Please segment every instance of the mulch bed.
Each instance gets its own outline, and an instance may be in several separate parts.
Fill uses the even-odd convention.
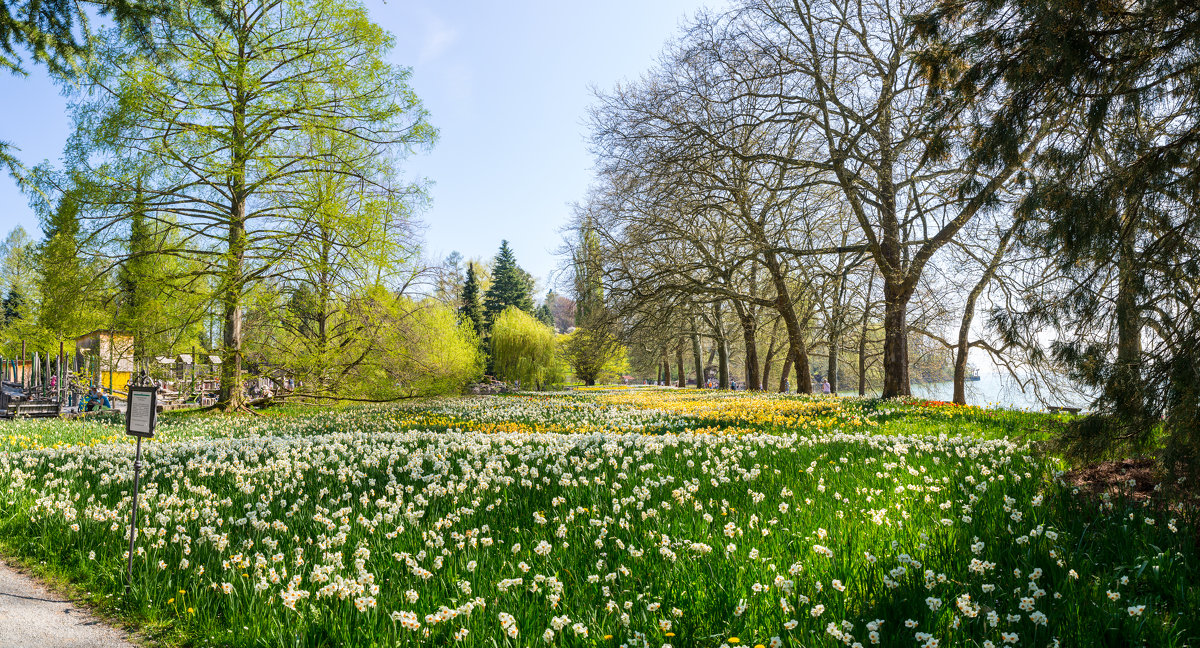
[[[1070,470],[1061,477],[1067,485],[1080,489],[1081,494],[1098,498],[1106,493],[1114,499],[1124,498],[1150,506],[1182,512],[1200,510],[1200,493],[1180,491],[1176,488],[1171,488],[1157,463],[1150,458],[1138,458],[1106,461]]]

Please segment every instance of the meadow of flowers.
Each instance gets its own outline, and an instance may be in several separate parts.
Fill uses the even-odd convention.
[[[1200,645],[1200,567],[1193,513],[1114,498],[1088,498],[1059,483],[1054,461],[1010,436],[977,433],[991,413],[941,405],[632,389],[613,393],[479,397],[258,418],[181,418],[164,422],[158,439],[146,446],[133,594],[122,599],[134,447],[111,426],[70,422],[14,422],[0,433],[0,546],[73,580],[96,600],[178,643],[198,645],[394,646],[399,645],[528,646],[969,646]]]

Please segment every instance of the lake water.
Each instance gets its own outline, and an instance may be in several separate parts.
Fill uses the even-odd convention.
[[[1038,400],[1033,393],[1031,388],[1025,392],[1008,376],[996,373],[981,374],[979,381],[967,381],[966,386],[966,399],[968,404],[992,407],[1003,407],[1016,409],[1045,410],[1047,405]],[[953,383],[948,381],[933,383],[912,383],[912,391],[914,396],[931,400],[951,401],[953,397]],[[1079,393],[1051,399],[1048,405],[1087,408],[1089,400]]]

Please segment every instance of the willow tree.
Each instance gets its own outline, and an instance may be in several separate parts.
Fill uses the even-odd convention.
[[[151,61],[118,35],[109,34],[104,67],[95,69],[74,102],[76,134],[69,145],[72,164],[96,184],[88,211],[96,232],[105,232],[139,212],[181,233],[159,253],[199,260],[198,273],[208,275],[222,323],[222,408],[239,407],[242,400],[243,312],[246,299],[256,287],[285,273],[290,253],[311,235],[313,198],[297,188],[317,186],[312,176],[330,176],[385,195],[403,196],[412,190],[381,179],[378,167],[433,143],[437,132],[426,122],[426,112],[407,84],[410,71],[387,62],[394,38],[370,21],[364,6],[352,0],[231,0],[220,19],[201,2],[185,4],[171,23],[151,27],[158,55]],[[350,228],[357,213],[321,223],[330,228]],[[323,146],[321,142],[348,142],[346,146]]]

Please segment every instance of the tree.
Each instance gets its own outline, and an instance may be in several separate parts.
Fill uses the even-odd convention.
[[[1025,347],[1034,359],[1046,358],[1037,340],[1053,330],[1048,356],[1069,369],[1072,378],[1096,390],[1095,415],[1076,421],[1063,438],[1067,448],[1090,460],[1117,450],[1143,450],[1165,438],[1164,466],[1173,472],[1182,467],[1195,485],[1200,480],[1200,313],[1197,309],[1200,226],[1195,161],[1200,149],[1200,13],[1194,3],[1166,0],[1132,3],[1047,1],[1043,2],[942,0],[913,20],[926,46],[919,63],[936,96],[944,101],[943,122],[982,106],[997,106],[971,143],[973,164],[988,171],[1008,162],[1018,148],[1031,141],[1044,115],[1065,115],[1075,126],[1029,164],[1034,181],[1018,208],[1028,219],[1017,240],[1046,255],[1048,269],[1060,279],[1051,295],[1028,291],[1024,313],[996,313],[1007,340]]]
[[[71,339],[96,327],[99,322],[89,288],[94,278],[83,258],[78,200],[74,191],[64,192],[51,212],[43,216],[43,238],[37,249],[38,287],[41,298],[39,325],[59,339]]]
[[[4,298],[2,303],[4,323],[8,324],[18,320],[24,319],[24,312],[25,298],[14,288],[9,288]]]
[[[603,255],[594,224],[585,210],[575,231],[574,241],[568,242],[574,251],[571,265],[576,309],[576,328],[562,343],[563,352],[577,379],[581,380],[588,386],[594,385],[599,377],[612,363],[625,356],[625,351],[612,331],[612,319],[605,303],[603,288]]]
[[[534,314],[537,320],[553,328],[555,327],[554,317],[548,302],[544,301],[535,310]]]
[[[220,406],[234,409],[242,403],[243,317],[246,300],[255,288],[288,268],[283,262],[310,233],[310,197],[297,190],[313,176],[335,176],[386,197],[385,204],[403,205],[416,187],[395,182],[387,162],[433,142],[436,136],[418,99],[407,86],[409,72],[385,61],[394,39],[369,21],[364,6],[352,0],[332,3],[235,0],[222,20],[197,3],[184,3],[173,29],[153,25],[151,36],[163,55],[154,60],[139,55],[124,41],[110,36],[106,66],[94,69],[88,88],[93,94],[76,94],[75,134],[68,148],[75,171],[90,178],[95,192],[88,210],[99,232],[129,217],[131,204],[143,200],[147,216],[184,233],[173,247],[160,252],[202,263],[194,272],[210,277],[221,312],[223,361]],[[355,226],[345,218],[331,226]]]
[[[516,306],[509,306],[496,317],[492,325],[491,346],[495,375],[501,379],[520,383],[523,387],[540,389],[561,379],[554,331]]]
[[[527,313],[533,313],[532,286],[528,274],[518,266],[513,253],[506,240],[504,240],[494,260],[491,284],[485,293],[483,303],[485,324],[490,328],[498,316],[509,307],[514,307]]]
[[[116,24],[145,49],[152,50],[151,22],[157,19],[166,20],[170,18],[177,3],[160,0],[91,0],[84,2],[65,0],[2,0],[0,4],[0,71],[26,77],[28,71],[22,64],[22,51],[30,56],[35,63],[44,65],[51,74],[63,78],[73,78],[84,68],[93,52],[95,36],[90,27],[91,16],[111,17]],[[26,182],[21,163],[10,153],[12,145],[0,140],[0,167],[5,167],[21,186]],[[218,6],[218,0],[203,0],[218,15],[223,15]]]
[[[485,333],[485,318],[480,296],[479,283],[476,276],[474,263],[468,262],[465,280],[461,288],[460,305],[458,309],[459,322],[468,327],[475,333],[476,339],[482,340]]]

